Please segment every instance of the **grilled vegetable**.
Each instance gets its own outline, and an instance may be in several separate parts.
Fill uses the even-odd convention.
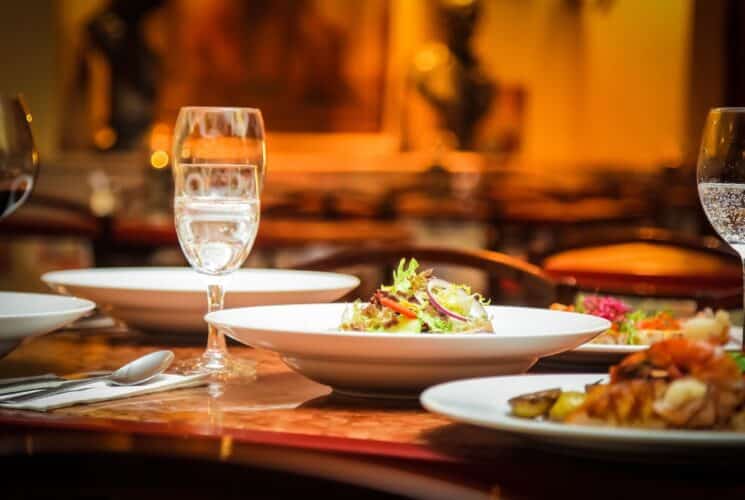
[[[559,398],[562,393],[560,389],[550,389],[542,391],[520,395],[513,398],[508,401],[511,407],[513,415],[523,418],[534,418],[547,415],[549,411]]]
[[[568,391],[560,393],[561,394],[549,411],[549,419],[554,421],[561,422],[570,414],[579,408],[584,402],[586,397],[585,393],[573,391]]]

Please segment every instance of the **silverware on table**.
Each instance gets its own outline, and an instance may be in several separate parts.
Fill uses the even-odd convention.
[[[97,371],[71,375],[73,376],[60,376],[53,374],[47,374],[25,377],[21,377],[5,379],[0,379],[0,400],[2,400],[2,396],[6,396],[45,389],[57,388],[66,382],[77,380],[87,380],[93,377],[97,377],[111,373],[110,371]]]
[[[0,379],[0,389],[7,387],[15,386],[20,384],[31,383],[42,381],[58,380],[61,377],[51,373],[46,374],[24,377],[19,377],[3,379]]]
[[[45,397],[75,390],[79,390],[95,382],[105,381],[113,385],[135,385],[144,383],[161,374],[169,367],[174,358],[174,354],[170,351],[165,350],[152,352],[134,360],[121,367],[115,371],[105,375],[79,380],[66,380],[53,387],[45,388],[35,391],[20,394],[16,393],[10,397],[0,398],[0,404],[11,404],[23,402],[38,398]]]

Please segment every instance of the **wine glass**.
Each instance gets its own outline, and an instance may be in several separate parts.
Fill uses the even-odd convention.
[[[32,192],[38,172],[39,157],[35,147],[30,126],[32,118],[21,96],[12,96],[0,95],[0,219],[9,215],[24,203]]]
[[[701,141],[697,167],[697,177],[699,197],[703,208],[714,230],[739,254],[745,266],[745,108],[735,107],[712,108],[708,114]]]
[[[209,312],[222,309],[224,298],[224,277],[242,266],[252,249],[259,225],[260,213],[260,195],[265,165],[265,145],[263,119],[258,109],[227,107],[185,107],[180,110],[175,127],[173,146],[174,210],[176,230],[181,248],[191,266],[205,277]],[[180,363],[179,370],[183,373],[211,373],[215,378],[224,379],[254,373],[255,363],[228,356],[223,330],[208,324],[208,337],[206,350],[200,357]]]

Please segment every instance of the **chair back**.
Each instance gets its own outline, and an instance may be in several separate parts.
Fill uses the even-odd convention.
[[[481,286],[472,286],[475,290],[490,298],[495,305],[518,305],[545,307],[571,293],[562,284],[551,279],[538,267],[517,258],[505,254],[484,250],[412,245],[379,247],[366,247],[342,250],[330,255],[297,263],[293,267],[299,269],[327,271],[348,271],[361,277],[361,287],[343,299],[361,298],[366,299],[382,284],[390,282],[392,270],[397,266],[401,258],[416,258],[423,268],[433,268],[436,275],[455,281],[460,277],[481,274]],[[372,268],[378,272],[365,274],[365,268]]]
[[[553,278],[575,283],[578,290],[606,294],[622,295],[643,298],[685,299],[695,301],[698,307],[727,308],[742,308],[742,272],[739,257],[730,247],[717,238],[690,236],[659,228],[641,227],[598,231],[565,240],[556,252],[545,257],[541,263],[544,271]]]

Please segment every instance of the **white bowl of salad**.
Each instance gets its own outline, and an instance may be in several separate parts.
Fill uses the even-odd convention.
[[[481,376],[524,373],[540,358],[572,349],[590,340],[610,327],[609,320],[591,315],[537,308],[496,306],[491,304],[467,285],[450,283],[436,277],[431,270],[420,270],[414,259],[408,262],[402,260],[390,285],[381,286],[369,301],[349,303],[280,305],[229,309],[208,314],[205,320],[224,329],[229,336],[244,344],[277,352],[290,367],[309,378],[346,394],[389,397],[416,397],[424,388],[446,381]]]

